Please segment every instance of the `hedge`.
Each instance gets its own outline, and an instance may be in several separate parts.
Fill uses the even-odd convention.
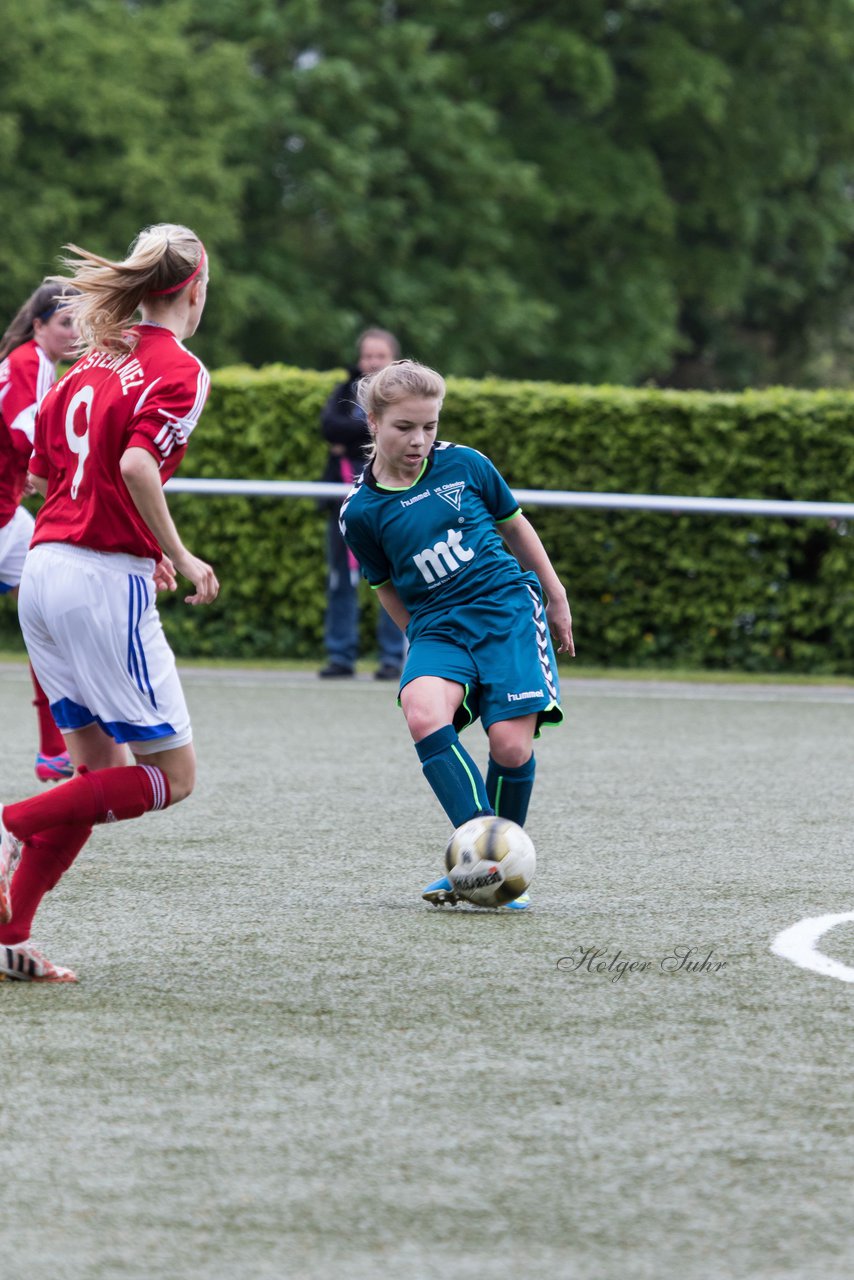
[[[571,594],[579,659],[592,664],[835,673],[854,671],[854,587],[848,530],[844,522],[541,508],[529,512]],[[442,418],[443,437],[475,446],[490,455],[514,487],[847,501],[854,493],[854,394],[775,389],[738,395],[490,381],[450,380]],[[164,623],[179,655],[321,659],[325,587],[325,513],[311,500],[171,496],[170,505],[188,546],[215,566],[223,588],[215,606],[192,610],[173,597],[160,602]],[[318,479],[326,452],[318,427],[320,408],[341,371],[322,374],[275,366],[260,370],[228,369],[214,374],[211,399],[190,446],[182,477]],[[364,646],[371,650],[374,598],[365,588]],[[0,639],[9,644],[16,635],[13,610],[0,612]]]

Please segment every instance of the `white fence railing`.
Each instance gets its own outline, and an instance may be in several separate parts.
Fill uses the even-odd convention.
[[[514,495],[521,506],[613,509],[661,511],[673,514],[710,514],[779,517],[787,518],[854,519],[854,503],[727,498],[514,489]],[[171,479],[165,486],[170,493],[193,493],[224,496],[250,496],[308,498],[318,500],[341,498],[349,491],[349,485],[307,481],[192,479]]]

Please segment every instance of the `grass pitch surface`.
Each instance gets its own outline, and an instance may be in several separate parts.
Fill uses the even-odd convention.
[[[333,1280],[451,1278],[559,1280],[847,1280],[854,1272],[851,1220],[852,1124],[851,1033],[854,986],[801,969],[769,952],[775,934],[805,917],[854,910],[851,859],[854,690],[563,681],[567,723],[538,744],[539,775],[529,825],[540,858],[532,911],[505,915],[426,907],[418,893],[439,872],[448,827],[422,778],[391,689],[367,679],[331,685],[304,674],[228,670],[186,675],[201,767],[196,794],[173,811],[98,830],[75,866],[42,907],[34,936],[52,958],[79,971],[79,986],[0,985],[0,1131],[7,1188],[0,1223],[2,1273],[32,1280]],[[34,722],[25,667],[0,669],[0,800],[33,792]],[[823,951],[854,964],[854,923],[824,936]],[[486,742],[477,726],[464,739],[481,764]],[[685,947],[700,970],[676,967]]]

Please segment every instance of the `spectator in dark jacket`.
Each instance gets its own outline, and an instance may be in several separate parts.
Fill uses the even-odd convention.
[[[366,462],[365,447],[371,439],[364,413],[358,404],[355,388],[361,376],[381,370],[400,357],[400,348],[396,337],[388,331],[371,327],[360,334],[357,345],[357,360],[348,378],[334,389],[321,413],[321,428],[329,447],[329,457],[323,479],[329,482],[351,483],[361,472]],[[342,538],[338,525],[339,502],[331,507],[327,535],[328,587],[325,629],[326,665],[318,672],[322,678],[353,677],[358,656],[359,608],[358,592],[360,573],[358,565]],[[398,679],[402,669],[405,643],[403,634],[380,605],[377,626],[378,667],[375,674],[378,679]]]

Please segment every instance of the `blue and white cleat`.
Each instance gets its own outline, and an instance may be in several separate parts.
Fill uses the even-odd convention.
[[[527,909],[531,904],[531,899],[527,890],[518,897],[510,902],[503,905],[499,910],[508,910],[521,911]]]
[[[454,906],[466,900],[457,893],[449,877],[445,876],[426,887],[422,894],[422,898],[432,905],[437,906],[449,905]],[[521,911],[527,909],[531,904],[530,895],[526,890],[517,898],[498,907],[486,907],[487,911],[491,909],[502,911]],[[468,904],[476,906],[480,904]]]
[[[448,876],[443,876],[425,888],[422,893],[422,898],[432,905],[437,906],[447,905],[454,906],[460,901]]]

